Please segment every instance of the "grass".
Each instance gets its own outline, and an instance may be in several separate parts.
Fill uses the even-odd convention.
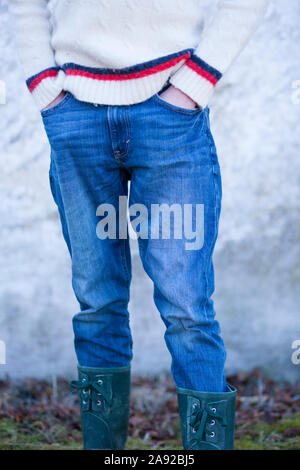
[[[27,424],[25,423],[19,424],[13,419],[5,418],[0,420],[0,450],[79,450],[82,448],[80,431],[78,430],[74,440],[74,431],[72,431],[72,437],[70,437],[70,430],[63,424],[56,425],[45,434],[43,430],[43,421],[38,421]],[[245,424],[237,429],[237,436],[242,433],[241,437],[236,437],[235,448],[238,450],[300,450],[300,414],[291,417],[287,417],[282,419],[276,423],[268,424],[264,422],[258,422],[249,426]],[[127,445],[127,450],[152,450],[157,449],[161,450],[168,449],[174,450],[181,449],[179,432],[173,439],[155,445],[147,440],[147,435],[144,439],[129,437]]]
[[[11,382],[8,377],[5,381],[0,381],[0,450],[82,450],[82,442],[78,394],[70,390],[68,380],[58,377],[55,383],[44,380],[28,379],[18,382]],[[265,377],[258,369],[251,372],[242,371],[229,378],[229,382],[236,386],[239,392],[237,402],[235,450],[300,450],[300,383],[291,384],[273,381]],[[177,400],[175,386],[169,374],[163,374],[153,378],[133,377],[131,399],[131,410],[127,450],[182,450]]]
[[[300,414],[295,415],[295,416],[284,418],[277,422],[276,423],[268,424],[264,422],[257,422],[248,429],[246,434],[236,440],[236,444],[235,446],[237,450],[300,450]]]

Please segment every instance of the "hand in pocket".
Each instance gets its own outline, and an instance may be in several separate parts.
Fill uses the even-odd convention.
[[[51,108],[60,102],[64,97],[66,93],[66,91],[62,90],[60,93],[49,105],[42,109],[42,111],[46,111],[46,110]]]
[[[182,108],[189,109],[194,109],[198,107],[196,102],[194,101],[188,96],[180,90],[176,88],[172,85],[171,85],[165,90],[159,94],[160,98],[171,104]]]

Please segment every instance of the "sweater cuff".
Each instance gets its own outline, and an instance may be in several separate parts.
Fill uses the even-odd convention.
[[[63,89],[63,85],[65,76],[64,71],[57,67],[51,67],[29,78],[26,82],[29,90],[36,102],[40,110],[44,109],[47,106],[58,96]]]
[[[208,104],[214,92],[215,86],[222,77],[222,73],[205,62],[195,55],[192,55],[184,64],[169,80],[173,86],[179,89],[195,101],[200,106],[204,109]]]

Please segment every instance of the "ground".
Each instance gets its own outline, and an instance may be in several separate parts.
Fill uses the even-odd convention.
[[[33,379],[23,380],[17,384],[7,379],[0,383],[0,450],[78,450],[82,448],[77,394],[70,390],[66,381],[62,379],[53,379],[52,383]],[[236,386],[239,391],[237,407],[235,448],[251,450],[289,450],[300,449],[300,383],[292,385],[285,383],[274,382],[265,378],[258,369],[251,373],[241,372],[229,378],[229,382]],[[127,449],[181,449],[177,404],[174,384],[169,376],[163,375],[152,379],[137,377],[133,378],[132,408]]]

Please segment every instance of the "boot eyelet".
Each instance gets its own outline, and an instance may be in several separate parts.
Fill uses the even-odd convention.
[[[99,385],[102,385],[103,383],[104,382],[100,379],[97,381]]]
[[[192,428],[192,433],[196,434],[194,433],[196,433],[196,429],[194,428]]]
[[[213,431],[210,435],[211,438],[215,437],[215,433]]]
[[[211,411],[214,413],[216,413],[216,408],[211,408]]]
[[[215,420],[212,420],[210,424],[212,426],[216,425],[215,424]]]
[[[85,405],[89,402],[88,401],[83,400],[83,404]]]
[[[100,401],[102,400],[98,400],[97,402],[97,406],[100,406],[102,402]]]
[[[196,409],[197,405],[197,403],[194,403],[192,406],[193,409]]]

